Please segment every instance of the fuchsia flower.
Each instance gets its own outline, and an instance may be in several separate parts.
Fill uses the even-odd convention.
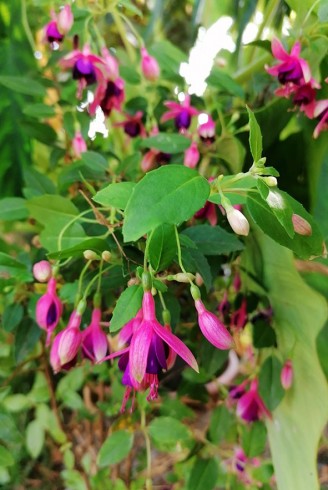
[[[234,342],[232,337],[223,323],[219,320],[217,316],[207,310],[201,300],[202,299],[195,299],[195,306],[198,313],[198,322],[203,335],[210,343],[219,349],[225,350],[229,349],[233,346]]]
[[[244,394],[238,399],[237,406],[237,415],[247,422],[253,422],[258,420],[264,416],[271,418],[271,414],[267,408],[265,407],[264,403],[258,393],[258,380],[254,379],[251,383],[249,391]]]
[[[160,69],[157,61],[154,57],[150,56],[146,48],[142,46],[141,51],[141,69],[143,74],[147,80],[152,81],[156,81],[158,78],[160,74]]]
[[[225,207],[227,219],[231,227],[236,234],[243,236],[247,236],[249,233],[250,226],[248,221],[241,211],[230,205]]]
[[[200,155],[197,144],[194,140],[186,151],[185,150],[184,157],[184,165],[190,168],[195,168],[199,160],[200,156]]]
[[[76,159],[80,159],[81,158],[81,154],[87,151],[87,146],[86,142],[83,137],[81,132],[80,131],[76,131],[74,137],[72,141],[72,146],[73,154]]]
[[[70,30],[73,24],[74,20],[70,5],[65,5],[60,11],[57,16],[52,10],[51,15],[52,20],[46,25],[44,29],[45,37],[50,44],[54,47],[55,43],[59,43],[63,41],[64,37]]]
[[[231,316],[231,327],[236,329],[237,330],[242,330],[245,326],[248,320],[247,309],[247,301],[245,297],[243,297],[241,305]]]
[[[206,201],[206,202],[203,208],[202,208],[194,214],[194,218],[199,219],[207,219],[211,225],[212,226],[216,226],[218,220],[217,215],[217,210],[216,212],[217,207],[215,204],[209,201]]]
[[[146,131],[142,121],[143,113],[142,111],[137,111],[135,115],[131,116],[132,115],[126,115],[126,119],[124,121],[117,123],[115,123],[115,126],[119,126],[123,127],[125,133],[132,138],[139,136],[144,137],[146,136]]]
[[[120,111],[125,98],[124,85],[124,80],[120,78],[116,78],[115,81],[111,80],[100,80],[94,95],[94,101],[90,104],[89,109],[90,114],[94,115],[98,106],[100,106],[106,116],[109,116],[113,109]]]
[[[208,143],[210,144],[214,142],[215,140],[215,123],[209,114],[207,122],[203,123],[198,126],[198,134],[201,139],[204,143]]]
[[[101,52],[105,67],[107,80],[111,80],[115,81],[118,78],[119,74],[119,66],[118,61],[110,52],[106,47],[102,47]]]
[[[274,38],[272,41],[272,50],[273,56],[282,62],[272,67],[266,67],[267,72],[272,75],[277,77],[280,83],[284,85],[290,83],[297,85],[302,85],[311,81],[315,84],[314,80],[311,77],[311,72],[308,63],[300,57],[301,46],[299,42],[296,42],[292,48],[290,54],[285,50],[282,44],[278,39]]]
[[[50,278],[47,287],[47,292],[42,296],[39,299],[36,306],[36,321],[40,328],[44,329],[47,332],[46,345],[47,347],[50,343],[51,335],[58,323],[62,312],[62,304],[56,293],[56,278]]]
[[[225,291],[224,294],[223,298],[219,304],[218,306],[218,310],[222,315],[223,317],[229,313],[231,305],[228,299],[227,291]]]
[[[190,105],[190,97],[187,93],[184,100],[181,104],[173,101],[167,101],[163,104],[170,110],[164,114],[161,119],[162,122],[165,122],[171,119],[174,119],[176,128],[180,131],[188,129],[191,123],[192,117],[198,115],[199,111]]]
[[[120,342],[124,341],[130,345],[128,347],[109,356],[103,360],[109,359],[120,356],[119,367],[123,374],[122,382],[127,388],[123,401],[121,410],[124,411],[128,399],[132,390],[141,391],[149,388],[148,401],[157,398],[158,387],[159,383],[158,378],[158,374],[172,365],[174,358],[174,353],[178,354],[186,363],[198,372],[198,366],[196,360],[191,352],[180,339],[173,334],[167,326],[162,326],[157,320],[155,314],[155,304],[154,299],[150,291],[145,291],[142,304],[142,310],[138,312],[137,316],[124,326],[120,335]]]
[[[43,283],[48,282],[52,275],[52,270],[51,265],[48,261],[44,260],[34,264],[33,269],[33,274],[36,280]]]
[[[93,84],[97,81],[101,81],[104,77],[104,61],[98,56],[91,53],[89,44],[85,44],[82,51],[76,49],[59,61],[60,66],[65,69],[72,68],[73,79],[78,80],[78,87],[77,96],[80,100],[82,96],[83,90],[89,85]]]
[[[50,363],[53,369],[54,373],[58,373],[62,369],[67,370],[75,365],[77,357],[82,341],[82,333],[80,330],[80,326],[82,317],[75,309],[71,315],[67,327],[59,333],[56,336],[53,342],[50,353]]]
[[[289,358],[284,364],[281,373],[281,383],[283,387],[285,390],[289,390],[291,387],[293,383],[294,372],[293,371],[293,366],[292,362]]]
[[[308,117],[317,119],[319,122],[316,127],[312,136],[316,139],[322,131],[328,129],[328,99],[322,99],[324,100],[319,100],[315,102],[309,112],[303,111],[307,113]]]
[[[98,308],[94,308],[92,315],[91,322],[89,326],[82,332],[82,355],[90,360],[95,363],[101,360],[106,356],[108,349],[108,340],[106,335],[103,331],[100,325],[101,315],[101,310]]]

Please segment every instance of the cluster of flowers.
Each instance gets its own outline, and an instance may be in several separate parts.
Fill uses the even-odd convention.
[[[320,89],[320,84],[312,77],[310,68],[307,61],[300,57],[301,47],[300,43],[296,42],[292,48],[290,54],[285,50],[281,42],[277,39],[273,39],[272,44],[272,51],[273,55],[280,63],[272,67],[266,67],[267,72],[276,77],[283,86],[275,91],[276,95],[287,98],[292,97],[293,103],[299,107],[300,111],[304,112],[309,119],[317,119],[319,122],[316,127],[313,134],[314,138],[317,138],[322,130],[328,129],[328,99],[316,100],[317,89]]]

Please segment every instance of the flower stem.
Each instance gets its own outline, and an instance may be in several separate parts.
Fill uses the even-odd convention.
[[[152,490],[152,479],[151,472],[152,474],[151,463],[151,446],[149,436],[147,431],[146,422],[146,414],[144,408],[142,408],[141,411],[141,428],[144,436],[146,448],[147,463],[146,474],[146,490]]]
[[[111,12],[118,31],[122,41],[125,47],[129,57],[132,62],[135,62],[135,54],[134,50],[132,46],[126,37],[125,28],[119,13],[114,9]]]
[[[193,284],[193,283],[191,279],[190,279],[186,270],[183,265],[182,261],[181,246],[178,231],[176,225],[175,228],[175,233],[177,246],[178,258],[178,262],[182,272],[186,274],[189,281],[192,286]]]

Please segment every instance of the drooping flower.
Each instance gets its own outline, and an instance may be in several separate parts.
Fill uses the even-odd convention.
[[[120,112],[124,101],[125,96],[124,87],[124,80],[120,78],[116,78],[115,80],[100,80],[94,95],[94,101],[90,104],[89,109],[90,114],[94,115],[98,106],[100,106],[106,116],[109,116],[112,110],[115,109]]]
[[[143,112],[141,111],[137,111],[135,115],[126,115],[126,117],[124,121],[117,123],[115,123],[115,126],[119,126],[123,127],[125,133],[132,138],[139,136],[145,137],[146,135],[146,131],[142,120],[143,116]]]
[[[227,315],[229,312],[231,307],[230,303],[228,299],[227,291],[225,291],[223,297],[218,306],[218,310],[222,315],[223,317]]]
[[[214,142],[215,140],[215,123],[212,118],[212,117],[208,115],[208,119],[206,122],[202,123],[198,126],[198,132],[199,136],[204,143],[210,144]]]
[[[118,61],[110,52],[106,47],[102,47],[101,52],[105,67],[106,78],[109,82],[109,80],[115,81],[118,78],[119,74],[119,65]]]
[[[56,45],[55,43],[61,43],[63,40],[65,35],[68,33],[72,26],[74,20],[70,5],[66,4],[60,11],[57,15],[54,11],[51,11],[51,20],[44,28],[44,35],[46,39],[50,44],[54,49]]]
[[[194,218],[199,219],[207,219],[211,225],[212,226],[216,226],[218,220],[217,215],[217,206],[213,203],[209,201],[206,201],[206,202],[203,208],[202,208],[194,214]]]
[[[65,35],[69,32],[72,26],[74,21],[74,17],[71,8],[70,4],[66,4],[63,8],[61,8],[57,16],[57,22],[58,28],[61,33]]]
[[[241,305],[236,311],[232,313],[231,318],[231,327],[236,329],[238,332],[238,330],[242,330],[245,326],[247,322],[248,318],[247,311],[247,302],[246,297],[243,297],[241,304]]]
[[[33,267],[33,274],[36,280],[43,283],[48,282],[52,275],[52,270],[51,265],[48,261],[44,260],[43,259],[42,261],[35,263]]]
[[[227,219],[231,227],[235,233],[239,235],[246,236],[249,234],[249,230],[250,228],[249,223],[247,219],[242,212],[232,206],[225,206]]]
[[[294,375],[293,364],[292,362],[289,358],[284,364],[282,369],[281,372],[281,383],[283,387],[285,390],[289,390],[291,387],[293,383],[293,379]]]
[[[81,346],[82,338],[82,333],[80,330],[81,316],[75,309],[71,315],[67,327],[56,335],[50,350],[50,363],[55,374],[62,369],[67,370],[71,368],[75,364],[78,353]]]
[[[161,121],[164,122],[174,118],[176,128],[180,131],[185,130],[189,128],[191,123],[192,117],[198,115],[198,110],[190,105],[190,96],[185,94],[185,99],[181,104],[173,101],[167,101],[163,104],[170,110],[162,115]]]
[[[186,151],[185,150],[184,157],[184,165],[190,168],[195,168],[199,160],[200,156],[200,155],[197,144],[194,140]]]
[[[104,61],[98,56],[91,53],[89,44],[85,44],[82,51],[75,49],[69,54],[59,61],[60,66],[65,69],[72,68],[73,79],[78,81],[77,97],[81,99],[83,91],[87,86],[94,84],[96,81],[100,82],[104,77]]]
[[[154,57],[150,56],[146,48],[142,46],[141,51],[141,69],[144,76],[147,80],[152,81],[156,81],[158,78],[160,74],[160,69],[157,61]]]
[[[82,154],[83,153],[87,151],[87,146],[86,142],[83,137],[81,131],[77,130],[75,133],[74,137],[72,140],[72,146],[73,154],[76,159],[80,159]]]
[[[254,379],[251,383],[249,391],[244,394],[238,399],[236,412],[238,416],[248,423],[256,421],[265,416],[271,418],[271,415],[269,411],[265,406],[263,401],[260,396],[258,392],[258,380]]]
[[[103,331],[100,325],[101,316],[101,312],[100,308],[94,308],[92,315],[91,322],[89,326],[82,332],[82,355],[89,359],[93,362],[97,362],[102,360],[106,355],[108,351],[108,340],[106,335]]]
[[[47,292],[42,296],[39,299],[36,306],[36,321],[40,328],[41,328],[47,332],[46,343],[47,347],[50,343],[51,335],[58,323],[62,312],[62,304],[56,293],[56,289],[57,283],[55,278],[50,278],[47,287]]]
[[[286,84],[290,82],[296,85],[301,85],[311,81],[311,72],[308,64],[304,59],[300,57],[301,46],[299,42],[296,42],[292,48],[290,54],[285,50],[282,44],[278,39],[274,38],[272,41],[272,52],[274,57],[282,62],[272,67],[266,67],[267,72],[272,75],[277,77],[281,84]]]
[[[220,321],[218,317],[206,309],[201,299],[192,293],[195,300],[195,306],[198,313],[198,320],[199,326],[205,338],[213,345],[219,349],[225,350],[230,348],[234,345],[233,339],[231,335],[228,331],[224,324]]]

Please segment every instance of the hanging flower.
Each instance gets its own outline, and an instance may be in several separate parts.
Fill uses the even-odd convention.
[[[300,85],[313,81],[311,77],[311,72],[308,64],[304,59],[300,57],[301,46],[299,42],[296,42],[292,48],[290,54],[285,50],[282,44],[278,39],[274,38],[272,41],[272,52],[274,57],[282,62],[272,67],[266,67],[267,72],[272,75],[277,77],[281,84],[286,84],[291,82],[296,85]]]
[[[141,69],[144,76],[147,80],[152,81],[156,81],[158,78],[160,74],[160,69],[157,61],[154,57],[150,56],[146,48],[142,46],[141,51]]]
[[[48,282],[52,275],[52,270],[51,265],[48,261],[44,260],[34,264],[33,269],[33,274],[36,280],[43,283]]]
[[[200,156],[200,155],[197,144],[194,140],[186,151],[185,150],[184,157],[184,165],[190,168],[195,168],[199,160]]]
[[[94,95],[94,101],[90,104],[89,109],[90,114],[94,115],[98,106],[100,106],[105,115],[105,116],[109,116],[112,110],[115,109],[120,112],[125,98],[124,85],[125,87],[124,80],[120,78],[116,78],[115,81],[111,80],[100,80]]]
[[[71,315],[67,327],[59,333],[56,336],[53,342],[50,353],[50,363],[55,374],[62,369],[67,370],[75,365],[78,353],[81,346],[82,338],[82,333],[80,330],[81,316],[75,309]]]
[[[201,139],[204,143],[210,144],[214,142],[215,140],[215,123],[212,118],[208,114],[208,120],[204,123],[200,124],[198,127],[198,134]]]
[[[139,136],[144,137],[146,136],[146,131],[142,121],[143,113],[142,111],[138,111],[135,115],[131,116],[132,115],[126,115],[126,119],[124,121],[117,123],[115,123],[115,126],[119,126],[123,127],[125,133],[132,138]]]
[[[167,101],[163,104],[170,110],[164,114],[161,119],[162,122],[165,122],[171,119],[174,119],[176,128],[180,131],[188,129],[191,123],[192,117],[198,115],[198,110],[190,105],[190,96],[185,94],[185,99],[181,104],[173,101]]]
[[[55,278],[50,278],[47,287],[47,292],[42,296],[39,299],[36,306],[36,321],[40,328],[41,328],[47,332],[46,342],[46,346],[50,345],[51,335],[59,321],[60,317],[62,313],[62,304],[56,293],[56,289],[57,283]]]
[[[93,362],[97,362],[103,359],[107,355],[108,347],[108,340],[106,335],[103,331],[100,325],[101,315],[101,310],[98,308],[94,308],[92,315],[91,322],[89,326],[82,332],[82,355],[89,359]]]
[[[72,140],[72,146],[73,154],[76,159],[80,159],[82,154],[83,153],[87,151],[87,146],[86,142],[83,137],[81,131],[77,130],[79,131],[76,131],[73,139]]]
[[[244,394],[238,399],[237,406],[237,415],[245,421],[249,423],[253,422],[258,420],[264,416],[271,418],[271,415],[269,411],[265,406],[258,392],[258,380],[254,379],[251,383],[249,391]]]
[[[293,379],[294,375],[293,364],[292,362],[289,358],[284,364],[282,369],[281,372],[281,383],[283,387],[285,390],[289,390],[291,387],[293,383]]]
[[[52,47],[55,48],[55,43],[60,43],[63,41],[64,37],[69,31],[73,25],[74,19],[71,9],[70,5],[66,4],[60,11],[57,16],[54,11],[51,11],[51,20],[44,28],[44,33],[45,37]]]

